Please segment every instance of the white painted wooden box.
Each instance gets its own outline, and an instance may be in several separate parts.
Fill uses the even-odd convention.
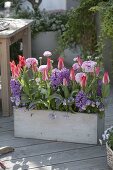
[[[100,119],[97,114],[76,113],[76,114],[69,113],[57,111],[54,112],[50,110],[27,110],[24,108],[20,108],[18,109],[14,109],[14,131],[15,137],[31,138],[40,139],[71,142],[82,143],[93,144],[97,144],[104,130],[104,118]],[[55,115],[55,117],[53,120],[50,115]]]

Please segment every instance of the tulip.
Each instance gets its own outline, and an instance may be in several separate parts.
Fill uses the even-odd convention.
[[[60,57],[58,59],[58,69],[60,70],[64,68],[64,58]]]
[[[67,80],[66,79],[65,77],[63,80],[63,86],[67,86],[68,84]]]
[[[49,79],[48,76],[48,69],[46,67],[43,71],[43,80],[45,81]]]
[[[18,58],[19,56],[19,63],[20,67],[24,67],[26,65],[26,61],[24,56],[19,55]]]
[[[37,64],[34,62],[32,65],[32,70],[35,72],[39,71],[38,70]]]
[[[110,81],[109,77],[108,72],[105,72],[102,80],[103,84],[107,85],[107,83],[108,85]]]
[[[80,66],[81,66],[83,62],[80,56],[78,55],[77,57],[73,59],[73,61],[77,61],[79,65]]]
[[[13,71],[15,67],[16,66],[15,61],[11,61],[13,62],[10,62],[10,67],[12,73],[12,69]]]
[[[75,72],[73,68],[70,70],[70,79],[73,81],[75,81]]]
[[[19,64],[16,66],[15,62],[13,61],[11,62],[10,63],[10,67],[12,74],[13,79],[14,78],[18,78],[20,76],[21,68]]]
[[[50,58],[47,58],[47,68],[49,71],[52,67],[51,60]]]
[[[86,87],[87,83],[87,77],[88,76],[84,75],[81,77],[80,84],[82,88]]]
[[[96,67],[95,70],[96,75],[99,76],[100,71],[100,67]]]

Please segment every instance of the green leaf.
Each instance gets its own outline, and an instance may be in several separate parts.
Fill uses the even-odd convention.
[[[110,85],[108,83],[107,85],[103,84],[102,89],[102,94],[103,98],[106,98],[110,93]]]
[[[62,86],[62,89],[64,93],[64,97],[67,98],[69,98],[70,94],[67,86]]]
[[[49,99],[50,101],[54,99],[58,99],[62,101],[63,101],[63,97],[59,94],[55,93],[49,97]]]
[[[28,109],[32,109],[36,107],[35,106],[38,104],[41,104],[48,108],[49,107],[47,102],[44,101],[40,99],[40,100],[35,101],[30,104],[28,108]]]

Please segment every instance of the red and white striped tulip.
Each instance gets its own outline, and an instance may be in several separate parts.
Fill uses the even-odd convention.
[[[87,77],[88,76],[84,75],[81,77],[80,84],[82,88],[85,88],[87,84]]]
[[[73,68],[71,68],[70,73],[70,80],[75,81],[75,72]]]
[[[26,65],[26,61],[24,56],[19,55],[18,58],[19,56],[19,63],[20,67],[24,67]]]
[[[64,68],[64,58],[60,57],[58,59],[58,69],[60,70]]]
[[[96,76],[99,76],[100,71],[100,67],[96,67],[95,70]]]
[[[68,84],[67,80],[66,79],[65,77],[63,80],[63,86],[67,86]]]
[[[49,58],[47,58],[47,68],[49,71],[52,67],[51,59]]]
[[[110,81],[109,77],[108,72],[105,72],[102,80],[103,84],[107,85],[107,83],[108,85]]]
[[[45,81],[49,79],[48,74],[48,69],[46,67],[43,71],[43,80]]]

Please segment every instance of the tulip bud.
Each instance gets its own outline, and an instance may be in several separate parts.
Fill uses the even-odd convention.
[[[87,83],[87,77],[88,76],[84,75],[81,77],[80,84],[82,88],[86,87]]]
[[[43,71],[43,80],[45,81],[49,79],[48,76],[48,69],[46,67]]]
[[[18,56],[19,58],[19,63],[20,67],[24,67],[26,63],[25,57],[20,55]]]
[[[70,70],[70,80],[75,81],[75,72],[73,68]]]
[[[66,79],[65,77],[63,80],[63,86],[67,86],[68,84],[67,80]]]
[[[108,72],[105,72],[102,80],[103,84],[107,85],[107,83],[108,85],[110,81],[109,77]]]
[[[100,67],[96,67],[95,70],[96,75],[99,76],[100,71]]]
[[[64,68],[64,58],[60,57],[58,59],[58,69],[60,70]]]
[[[47,68],[49,71],[52,67],[51,60],[50,58],[47,58]]]

